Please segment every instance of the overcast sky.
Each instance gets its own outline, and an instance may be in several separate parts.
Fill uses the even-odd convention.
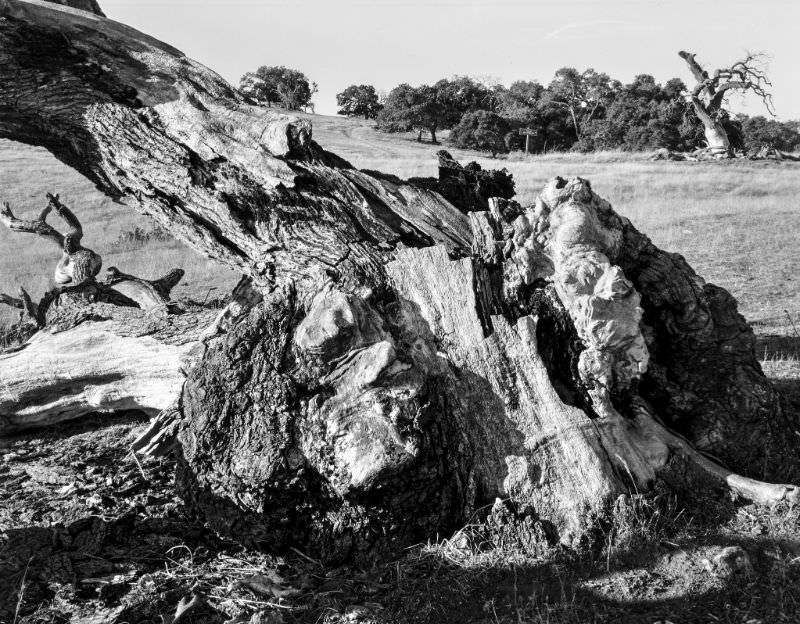
[[[487,76],[506,84],[518,79],[535,79],[546,85],[560,66],[593,67],[627,83],[638,73],[652,73],[661,83],[676,75],[689,84],[692,77],[676,52],[689,49],[708,69],[728,65],[749,50],[769,53],[776,113],[780,119],[800,118],[800,0],[309,0],[99,0],[107,15],[169,42],[237,84],[241,75],[261,65],[284,65],[299,69],[320,85],[315,100],[317,113],[336,113],[335,94],[350,84],[368,83],[387,91],[401,82],[420,84],[455,75]],[[734,98],[734,108],[753,115],[764,113],[756,101]]]

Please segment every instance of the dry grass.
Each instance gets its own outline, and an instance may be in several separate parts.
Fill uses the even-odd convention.
[[[174,297],[203,297],[209,288],[214,287],[221,293],[229,291],[237,280],[233,272],[216,262],[202,258],[174,239],[147,244],[146,249],[116,244],[122,234],[137,229],[152,230],[154,222],[123,205],[114,202],[94,188],[90,182],[57,160],[44,150],[0,140],[0,201],[7,201],[18,217],[34,218],[46,203],[46,192],[58,193],[63,201],[76,212],[84,227],[84,244],[101,254],[104,267],[116,266],[124,272],[155,279],[175,267],[183,267],[187,275],[174,291]],[[0,292],[15,295],[19,286],[24,286],[35,299],[52,287],[52,274],[60,254],[56,246],[30,235],[13,234],[0,227]],[[17,318],[15,312],[0,305],[0,323]],[[49,220],[55,227],[65,227],[52,215]]]
[[[564,177],[580,176],[591,180],[595,190],[663,248],[683,254],[700,275],[730,290],[738,298],[743,312],[751,321],[785,327],[785,310],[800,313],[800,293],[794,285],[800,262],[794,252],[800,228],[800,216],[796,199],[800,193],[800,164],[761,162],[703,163],[648,162],[643,155],[612,152],[593,154],[556,154],[526,157],[523,153],[495,160],[462,150],[451,150],[461,160],[475,159],[486,167],[506,166],[515,176],[519,201],[530,202],[544,183],[556,175]],[[146,218],[100,194],[91,184],[43,151],[0,141],[0,195],[21,213],[35,213],[47,191],[60,192],[64,201],[75,208],[85,225],[86,243],[102,254],[105,266],[117,265],[124,271],[151,277],[179,264],[187,269],[187,278],[176,294],[198,293],[204,283],[222,287],[232,279],[230,272],[198,257],[178,242],[161,242],[149,245],[145,254],[140,250],[122,251],[112,246],[122,232],[151,227]],[[436,150],[445,147],[416,142],[412,136],[380,134],[362,121],[312,115],[315,139],[360,167],[381,170],[404,177],[436,175]],[[0,229],[0,292],[14,292],[21,283],[38,295],[47,287],[57,251],[27,236],[15,235]]]

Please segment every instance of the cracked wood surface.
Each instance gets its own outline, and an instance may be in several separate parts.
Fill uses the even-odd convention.
[[[89,14],[38,1],[0,0],[0,76],[6,86],[0,93],[0,133],[2,137],[46,147],[67,164],[89,177],[103,191],[146,213],[201,253],[222,260],[262,284],[290,278],[311,292],[334,270],[355,286],[367,276],[380,283],[381,252],[401,242],[412,245],[445,244],[452,250],[469,248],[469,233],[465,217],[437,193],[360,172],[312,142],[310,123],[249,104],[219,76],[165,44],[121,24]]]
[[[85,321],[70,319],[65,327],[55,324],[34,334],[21,348],[0,355],[0,435],[7,435],[23,429],[54,424],[95,412],[137,410],[153,416],[169,406],[181,392],[187,368],[196,356],[200,332],[213,321],[214,311],[199,310],[180,315],[149,314],[137,308],[122,308],[109,304],[91,304],[80,308]]]

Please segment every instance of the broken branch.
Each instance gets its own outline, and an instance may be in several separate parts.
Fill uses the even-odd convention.
[[[54,195],[47,192],[47,197],[49,201],[48,208],[55,209],[60,218],[67,224],[69,230],[65,236],[65,245],[70,245],[71,249],[64,248],[66,252],[70,253],[78,248],[83,235],[82,227],[79,220],[73,212],[59,200],[59,195]]]
[[[47,223],[45,219],[51,209],[50,204],[43,210],[38,219],[34,220],[26,220],[17,218],[12,212],[8,202],[4,202],[4,206],[0,213],[0,221],[13,232],[32,233],[44,237],[53,242],[63,249],[64,245],[64,236]]]

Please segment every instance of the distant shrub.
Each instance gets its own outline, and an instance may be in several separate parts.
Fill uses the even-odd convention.
[[[800,149],[800,122],[782,122],[772,119],[768,119],[762,116],[741,118],[741,126],[744,137],[745,146],[748,151],[756,151],[762,147],[768,146],[778,150],[790,152]]]
[[[159,225],[155,225],[152,229],[147,229],[137,226],[133,230],[129,230],[121,232],[117,239],[111,246],[117,249],[135,249],[143,247],[152,242],[166,242],[174,240],[170,232]]]
[[[458,124],[453,128],[450,134],[450,142],[457,147],[490,152],[493,157],[500,153],[508,152],[508,147],[505,140],[510,130],[510,125],[508,121],[496,113],[483,110],[477,110],[465,113]]]

